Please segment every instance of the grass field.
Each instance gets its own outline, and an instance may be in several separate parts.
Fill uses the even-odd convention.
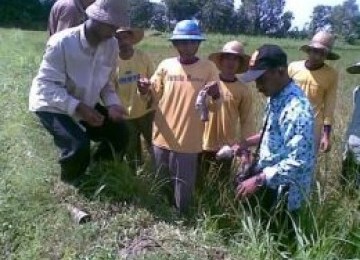
[[[157,185],[146,170],[136,175],[120,163],[96,165],[89,168],[90,179],[79,191],[63,184],[58,180],[59,168],[56,162],[57,154],[51,139],[32,114],[27,111],[29,87],[39,65],[47,36],[45,32],[24,31],[15,29],[0,29],[0,160],[0,257],[4,259],[116,259],[128,256],[138,259],[279,259],[286,254],[279,251],[277,243],[251,214],[246,214],[234,200],[231,189],[219,193],[213,185],[208,185],[208,190],[197,198],[196,206],[188,218],[179,218],[157,193]],[[360,77],[345,74],[345,67],[357,59],[360,48],[339,44],[336,49],[343,58],[333,64],[340,72],[340,83],[334,130],[334,143],[332,151],[328,156],[320,156],[318,173],[327,176],[326,185],[318,186],[310,203],[310,210],[303,213],[304,220],[297,230],[298,250],[291,256],[296,259],[360,259],[360,194],[341,190],[337,181],[341,163],[341,143],[352,107],[351,91],[359,81]],[[246,43],[249,53],[264,42],[279,43],[288,53],[290,61],[305,57],[297,49],[303,42],[239,36],[210,35],[208,41],[202,45],[200,55],[204,56],[217,49],[227,40],[238,39]],[[175,53],[165,36],[149,36],[139,46],[151,55],[156,62]],[[66,207],[70,204],[83,208],[92,215],[92,221],[83,225],[73,224]],[[258,120],[261,116],[263,98],[256,94]]]

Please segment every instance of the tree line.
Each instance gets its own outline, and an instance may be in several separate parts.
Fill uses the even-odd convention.
[[[275,37],[283,37],[304,38],[308,37],[321,29],[329,30],[343,37],[350,42],[360,37],[360,19],[359,8],[355,0],[345,0],[342,4],[334,6],[320,5],[314,7],[312,15],[308,23],[301,28],[291,26],[295,15],[290,11],[285,11],[285,0],[242,0],[239,7],[235,9],[234,0],[163,0],[159,3],[155,3],[148,0],[131,0],[131,14],[132,26],[154,29],[160,31],[168,31],[172,30],[177,21],[184,19],[198,19],[205,32],[214,32],[227,34],[265,35]],[[56,0],[0,0],[0,26],[15,26],[24,27],[36,24],[45,26],[50,9]]]

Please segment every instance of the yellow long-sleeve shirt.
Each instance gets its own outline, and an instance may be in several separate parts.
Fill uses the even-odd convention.
[[[216,151],[226,144],[230,144],[231,145],[242,139],[245,139],[255,133],[255,120],[253,112],[253,105],[252,94],[250,88],[239,81],[231,82],[220,81],[220,89],[223,95],[223,101],[219,109],[215,111],[211,111],[209,114],[209,121],[205,124],[205,128],[203,138],[203,150],[208,151]],[[240,135],[237,134],[238,126],[240,121]]]
[[[161,62],[151,80],[153,83],[155,98],[158,102],[157,108],[154,121],[153,140],[153,144],[160,147],[182,153],[198,153],[202,151],[202,140],[204,124],[201,120],[198,112],[195,108],[195,102],[197,96],[206,83],[213,81],[219,81],[218,71],[215,65],[211,61],[199,59],[196,63],[188,65],[181,64],[177,58],[170,58]]]
[[[303,90],[309,99],[314,109],[316,121],[316,137],[318,142],[321,137],[322,129],[324,125],[331,125],[333,122],[333,118],[336,102],[338,82],[338,72],[333,68],[326,64],[322,68],[312,71],[306,68],[305,61],[297,61],[291,63],[288,68],[289,75]]]
[[[116,73],[116,82],[115,84],[118,95],[123,104],[127,110],[128,114],[128,119],[138,118],[146,114],[152,110],[155,110],[151,100],[144,100],[141,96],[137,89],[137,82],[140,76],[150,78],[154,72],[154,67],[148,55],[141,51],[136,48],[132,57],[128,60],[122,60],[120,57],[119,60],[118,65]]]

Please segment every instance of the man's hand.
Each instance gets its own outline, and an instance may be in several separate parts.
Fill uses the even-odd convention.
[[[147,78],[142,77],[138,80],[137,84],[138,90],[139,91],[141,95],[146,95],[149,91],[151,85],[151,81]]]
[[[232,147],[231,147],[234,152],[237,156],[241,156],[242,155],[244,151],[248,151],[249,146],[248,145],[246,142],[247,141],[242,141],[244,142],[235,143],[237,144],[232,145]]]
[[[205,85],[204,88],[206,91],[207,95],[211,96],[214,99],[216,99],[220,98],[220,91],[219,87],[218,82],[214,81],[212,82],[210,82]]]
[[[93,108],[90,107],[85,104],[80,102],[76,108],[76,112],[81,118],[83,120],[91,126],[94,127],[99,127],[103,125],[104,120],[104,116],[97,111]]]
[[[113,105],[108,107],[107,106],[108,111],[108,115],[110,120],[112,120],[114,122],[118,122],[124,119],[125,116],[129,114],[127,113],[126,109],[122,106],[118,105]]]
[[[331,149],[331,144],[330,140],[329,135],[325,134],[324,133],[320,142],[320,151],[324,153],[326,153],[330,151]]]
[[[244,200],[254,194],[265,181],[265,175],[263,174],[259,174],[261,175],[254,176],[246,180],[238,185],[236,189],[236,199]]]

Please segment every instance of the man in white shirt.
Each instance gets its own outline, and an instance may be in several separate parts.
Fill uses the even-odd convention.
[[[90,140],[101,142],[94,156],[94,160],[114,158],[114,152],[120,156],[126,147],[128,134],[123,119],[125,111],[120,102],[114,89],[111,78],[115,70],[118,53],[117,41],[114,37],[117,28],[121,26],[128,26],[129,22],[128,13],[128,2],[123,0],[97,0],[85,10],[89,18],[85,23],[76,27],[64,30],[54,35],[49,39],[38,74],[34,79],[31,87],[29,101],[29,109],[36,113],[43,125],[53,137],[55,144],[61,151],[59,162],[61,167],[61,179],[72,184],[85,172],[90,160]],[[104,106],[100,105],[100,100]]]

